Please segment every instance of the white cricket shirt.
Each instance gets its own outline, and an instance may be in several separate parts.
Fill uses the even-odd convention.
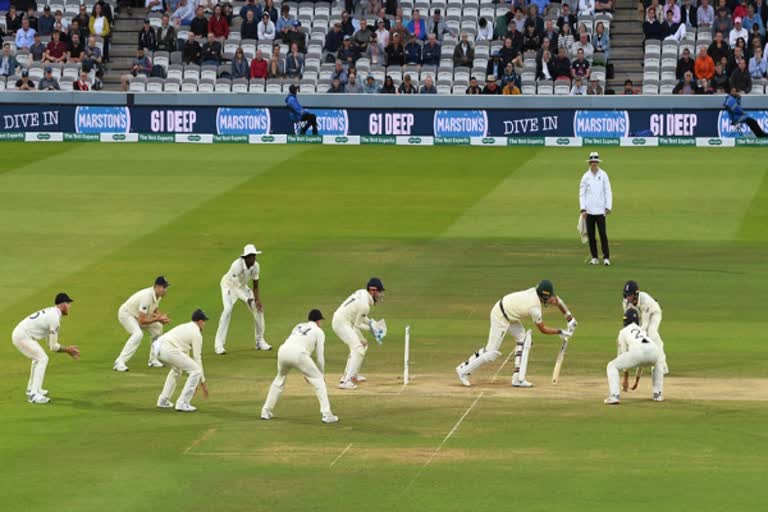
[[[195,322],[191,321],[180,325],[172,329],[158,338],[157,344],[162,344],[163,348],[176,350],[190,356],[200,365],[201,371],[203,367],[201,358],[203,338],[199,327]],[[204,373],[201,381],[205,382]]]
[[[325,333],[313,320],[295,325],[291,334],[284,343],[284,345],[295,346],[299,347],[310,357],[315,350],[317,353],[317,364],[322,373],[324,370],[324,353]]]
[[[625,311],[630,308],[636,309],[639,313],[641,324],[646,325],[649,320],[651,315],[662,312],[660,306],[648,293],[641,291],[638,294],[638,302],[636,306],[630,303],[627,299],[623,299],[622,303],[623,311]]]
[[[252,267],[248,268],[245,263],[244,258],[240,257],[232,263],[231,268],[223,275],[221,282],[221,287],[234,288],[249,288],[251,280],[256,281],[259,279],[260,265],[256,261]]]
[[[631,323],[623,328],[619,333],[618,338],[619,355],[627,352],[645,340],[651,341],[650,337],[647,334],[641,327],[634,323]]]
[[[52,306],[36,312],[32,314],[20,322],[16,328],[24,331],[28,336],[36,341],[51,337],[57,337],[60,325],[60,321],[62,314],[58,307]],[[56,342],[56,350],[58,350],[58,345]],[[54,350],[53,345],[50,350]]]
[[[535,324],[542,322],[542,314],[541,303],[535,287],[529,289],[512,293],[504,296],[500,302],[502,311],[510,322],[521,321],[528,315]]]
[[[366,289],[361,289],[356,291],[346,299],[334,314],[334,320],[342,320],[350,323],[354,327],[368,329],[367,318],[371,307],[374,303],[374,299]]]
[[[154,287],[149,287],[141,290],[135,293],[121,305],[120,310],[125,312],[138,319],[140,313],[149,316],[156,312],[162,299],[155,294]]]
[[[599,168],[595,174],[590,169],[584,174],[581,180],[579,192],[579,196],[580,210],[584,210],[591,215],[604,215],[607,209],[612,209],[612,191],[609,178],[606,172]]]

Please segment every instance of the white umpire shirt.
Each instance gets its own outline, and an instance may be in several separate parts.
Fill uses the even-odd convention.
[[[584,174],[581,180],[579,194],[580,210],[584,210],[588,215],[605,215],[607,210],[612,210],[612,191],[609,178],[605,171],[599,168],[595,174],[590,169]]]

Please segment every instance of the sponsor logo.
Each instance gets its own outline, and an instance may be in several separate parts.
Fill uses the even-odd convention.
[[[198,142],[202,140],[202,138],[198,135],[189,135],[187,138],[188,141],[193,142]]]
[[[363,144],[388,145],[392,145],[396,144],[396,136],[369,136],[363,135],[360,140],[362,145]]]
[[[312,113],[316,115],[319,133],[330,136],[346,136],[349,131],[349,124],[347,111],[343,109],[322,109],[320,110],[312,110]]]
[[[48,133],[39,133],[36,135],[36,139],[40,141],[46,141],[51,139],[51,135]]]
[[[119,134],[115,133],[116,134],[112,134],[111,138],[115,141],[122,141],[126,140],[127,136],[123,134]]]
[[[59,117],[60,111],[56,110],[43,110],[38,111],[14,113],[2,115],[2,129],[5,131],[33,131],[37,128],[47,128],[51,129],[59,126]]]
[[[735,126],[732,124],[728,115],[725,111],[721,111],[718,116],[718,136],[725,138],[751,138],[753,135],[750,128],[746,124],[742,124]],[[768,130],[768,111],[750,111],[745,113],[756,120],[763,130]]]
[[[261,139],[262,142],[270,143],[275,141],[275,137],[267,135],[266,136],[262,136]]]
[[[574,118],[574,133],[576,137],[609,138],[614,138],[616,139],[629,136],[629,113],[625,110],[576,110]]]
[[[620,146],[620,138],[606,138],[586,137],[582,140],[584,145],[612,146]]]
[[[720,146],[724,143],[723,142],[721,139],[717,139],[711,138],[707,140],[707,145],[712,146]]]
[[[138,140],[140,142],[165,143],[171,143],[175,142],[175,138],[173,134],[150,134],[140,133]]]
[[[647,144],[647,140],[644,138],[640,137],[636,137],[631,140],[632,145],[637,146],[642,146]]]
[[[545,137],[507,137],[507,146],[545,146]]]
[[[435,137],[434,142],[435,145],[470,145],[470,137]]]
[[[434,115],[433,124],[434,136],[447,138],[456,137],[468,138],[469,137],[483,137],[487,135],[488,131],[488,120],[486,111],[482,110],[437,110]]]
[[[696,139],[692,137],[659,137],[659,146],[696,146]]]
[[[25,141],[25,133],[9,132],[0,132],[0,141]]]
[[[567,146],[571,144],[571,142],[569,138],[557,138],[555,141],[557,145],[562,146]]]
[[[349,138],[345,137],[335,137],[334,141],[338,144],[346,144],[349,142]]]
[[[77,142],[100,141],[100,133],[63,133],[63,140],[69,142]]]
[[[482,144],[485,145],[495,145],[496,141],[496,139],[492,137],[483,137],[481,141]]]
[[[271,119],[269,110],[262,108],[257,109],[251,108],[217,108],[216,123],[217,134],[222,135],[231,135],[268,134],[270,131]]]
[[[126,133],[130,131],[131,123],[130,109],[126,107],[78,106],[75,111],[75,131],[80,134],[119,133]]]
[[[420,137],[409,137],[407,140],[408,144],[421,144],[422,140]]]
[[[213,135],[213,143],[248,143],[249,140],[248,135],[242,134],[240,135]]]
[[[287,140],[288,144],[322,144],[322,136],[304,135],[288,135]]]
[[[736,146],[768,146],[768,139],[764,138],[739,137],[734,140]]]

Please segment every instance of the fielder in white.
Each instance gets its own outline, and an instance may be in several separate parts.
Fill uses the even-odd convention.
[[[171,367],[163,388],[157,402],[157,408],[173,408],[174,404],[170,399],[183,372],[187,372],[189,376],[182,391],[177,400],[175,406],[176,411],[183,412],[193,412],[198,409],[190,404],[198,386],[202,389],[203,397],[207,399],[208,395],[208,390],[203,370],[202,359],[202,334],[208,318],[202,310],[198,309],[193,313],[191,321],[175,327],[156,340],[153,344],[153,351],[160,361]]]
[[[362,334],[363,330],[371,332],[379,344],[387,332],[378,326],[376,322],[368,317],[371,307],[383,299],[384,286],[380,279],[374,277],[369,280],[365,289],[357,290],[344,301],[335,312],[332,321],[332,327],[335,333],[349,348],[350,352],[344,373],[340,380],[339,389],[352,390],[357,388],[356,383],[364,382],[366,378],[359,374],[368,347],[368,343]]]
[[[635,367],[645,365],[653,365],[652,377],[653,393],[653,401],[663,401],[663,384],[664,374],[661,368],[660,357],[662,353],[656,344],[650,340],[648,335],[644,329],[640,327],[637,310],[630,308],[625,311],[624,318],[624,327],[619,333],[617,341],[618,347],[618,357],[607,364],[607,374],[609,386],[609,396],[603,402],[608,405],[616,405],[620,403],[620,372]]]
[[[291,334],[279,349],[277,363],[278,373],[271,385],[266,401],[261,412],[261,419],[268,420],[274,417],[273,410],[280,397],[285,385],[287,376],[291,369],[298,369],[304,376],[306,381],[313,386],[320,405],[322,423],[337,423],[340,419],[332,413],[324,377],[324,350],[325,334],[320,326],[323,319],[322,313],[318,309],[314,309],[309,313],[307,322],[296,325]],[[312,360],[311,355],[316,351],[317,364]]]
[[[260,267],[256,260],[256,255],[261,254],[252,243],[245,246],[241,256],[233,262],[230,268],[221,279],[221,287],[223,308],[215,339],[215,353],[221,355],[226,354],[225,345],[234,304],[239,300],[244,302],[253,315],[255,327],[255,350],[271,350],[271,346],[264,340],[265,324],[264,320],[263,305],[259,296],[259,277]],[[252,288],[248,286],[252,281]]]
[[[48,391],[42,388],[48,361],[48,356],[37,341],[47,338],[51,352],[66,352],[75,360],[81,355],[77,346],[63,346],[59,344],[58,339],[61,317],[69,314],[70,308],[73,301],[66,293],[59,293],[55,299],[55,306],[46,308],[36,312],[23,320],[17,325],[12,334],[13,345],[24,355],[32,360],[30,376],[27,386],[26,393],[29,402],[33,404],[45,404],[49,402]]]
[[[648,334],[650,338],[656,345],[660,352],[659,363],[665,375],[669,373],[663,341],[659,333],[659,329],[662,318],[662,311],[658,302],[646,292],[640,290],[637,282],[630,280],[625,283],[623,290],[622,310],[633,309],[637,309],[640,319],[639,325]]]
[[[466,386],[471,386],[469,376],[476,370],[486,364],[492,362],[501,355],[500,348],[505,335],[509,332],[516,341],[515,366],[512,381],[513,387],[533,387],[526,379],[527,366],[532,342],[530,331],[526,332],[522,324],[523,319],[529,316],[540,332],[547,335],[560,335],[561,339],[570,338],[577,323],[565,304],[554,292],[554,285],[548,280],[543,280],[535,287],[506,295],[493,306],[490,316],[490,329],[486,346],[473,354],[467,360],[456,367],[456,372],[461,383]],[[559,329],[546,326],[542,318],[542,305],[555,305],[562,312],[568,322],[567,329]]]
[[[168,316],[158,310],[161,299],[166,295],[169,283],[163,276],[159,276],[152,287],[143,289],[135,293],[122,304],[118,311],[118,319],[121,324],[130,335],[121,352],[114,363],[113,370],[120,372],[125,372],[129,370],[126,363],[131,359],[137,350],[144,336],[144,331],[149,332],[152,344],[163,332],[163,325],[169,322]],[[155,358],[150,348],[148,367],[162,367],[162,363]]]

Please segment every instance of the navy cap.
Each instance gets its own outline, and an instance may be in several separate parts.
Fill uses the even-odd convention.
[[[170,284],[166,279],[164,276],[158,276],[155,281],[155,286],[161,286],[166,287],[170,286]]]
[[[375,277],[373,277],[369,279],[366,289],[367,288],[374,288],[378,290],[379,291],[383,291],[385,290],[384,286],[382,282],[379,278]]]
[[[308,319],[309,321],[313,321],[316,322],[320,320],[323,320],[324,318],[320,310],[316,309],[314,309],[309,312]]]
[[[638,291],[639,287],[636,281],[630,280],[625,283],[623,290],[623,297],[626,298],[634,294]]]
[[[56,294],[55,301],[55,305],[58,305],[64,303],[70,303],[74,302],[73,299],[63,292]]]
[[[207,315],[202,311],[203,310],[198,308],[193,312],[192,317],[192,321],[207,321],[208,319]]]
[[[639,325],[639,316],[637,310],[633,308],[630,308],[625,311],[623,318],[623,322],[624,326],[634,323]]]

